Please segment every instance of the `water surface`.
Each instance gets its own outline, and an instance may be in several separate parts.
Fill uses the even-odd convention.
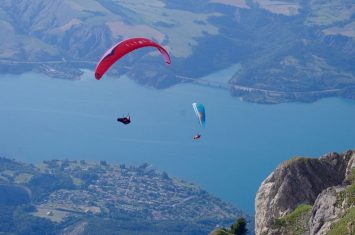
[[[42,75],[28,73],[20,76],[7,75],[0,78],[0,154],[9,157],[28,162],[38,162],[51,159],[79,159],[106,160],[112,163],[139,164],[147,162],[156,168],[169,174],[195,183],[215,195],[250,213],[254,213],[254,202],[255,194],[261,182],[280,162],[293,156],[304,156],[317,157],[328,152],[335,151],[341,152],[355,147],[355,102],[338,99],[326,99],[310,104],[291,103],[276,105],[262,105],[242,102],[238,99],[230,96],[225,90],[185,84],[162,90],[139,86],[127,78],[114,79],[107,77],[97,82],[89,72],[81,80],[75,81],[52,79]],[[192,102],[201,102],[205,104],[207,116],[206,128],[202,130],[199,126],[191,105]],[[127,126],[116,122],[116,117],[131,114],[132,124]],[[203,135],[200,141],[193,141],[192,137],[197,131]],[[206,77],[213,80],[213,76],[226,75],[225,71]]]

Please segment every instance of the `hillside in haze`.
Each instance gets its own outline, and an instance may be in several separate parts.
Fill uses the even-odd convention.
[[[127,74],[140,83],[160,88],[168,87],[180,82],[190,82],[214,71],[236,64],[241,64],[241,69],[233,76],[228,84],[222,84],[236,96],[240,96],[247,101],[266,103],[274,103],[292,101],[313,101],[321,97],[336,96],[355,98],[355,41],[354,3],[350,0],[325,1],[321,0],[241,0],[235,1],[221,0],[151,1],[137,0],[133,1],[95,0],[37,0],[33,1],[17,0],[3,0],[0,9],[0,69],[1,73],[19,73],[29,71],[41,72],[54,77],[74,79],[81,76],[80,68],[94,69],[96,62],[107,49],[124,38],[141,36],[150,38],[162,44],[172,55],[172,66],[166,66],[159,55],[148,49],[142,49],[124,58],[109,71],[113,75]]]
[[[204,191],[195,185],[169,176],[165,173],[158,172],[147,164],[143,164],[137,167],[121,165],[112,165],[103,161],[99,162],[58,160],[46,161],[38,165],[27,164],[4,158],[0,158],[0,233],[11,234],[168,234],[205,234],[219,224],[226,224],[230,223],[243,213],[239,210]]]

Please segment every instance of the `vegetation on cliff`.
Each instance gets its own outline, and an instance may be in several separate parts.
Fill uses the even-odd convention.
[[[219,228],[213,231],[210,235],[246,235],[248,231],[247,226],[247,222],[245,218],[243,217],[239,217],[230,227],[230,229],[224,228]]]
[[[287,233],[287,230],[288,231],[294,235],[301,235],[305,234],[308,229],[305,225],[307,224],[309,220],[312,207],[311,205],[304,204],[300,204],[295,210],[288,214],[282,217],[275,219],[275,226],[285,232],[282,233]]]

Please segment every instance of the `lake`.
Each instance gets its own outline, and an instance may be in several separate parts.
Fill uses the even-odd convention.
[[[20,75],[2,75],[0,81],[0,155],[32,163],[53,159],[69,159],[106,160],[111,163],[139,165],[146,162],[160,171],[165,171],[170,175],[195,183],[211,193],[251,214],[254,213],[254,202],[255,194],[262,181],[281,162],[294,156],[303,156],[316,157],[332,151],[342,152],[346,150],[355,148],[355,102],[334,98],[321,100],[311,104],[292,103],[273,105],[263,105],[243,102],[236,98],[231,97],[227,91],[190,84],[178,85],[168,89],[162,90],[141,86],[124,77],[117,79],[106,77],[99,81],[95,80],[91,72],[86,71],[82,79],[74,81],[55,79],[32,73]],[[201,130],[192,108],[191,102],[202,102],[206,109],[206,127]],[[132,120],[131,125],[125,126],[117,122],[116,118],[130,113]],[[205,77],[208,79],[227,74],[228,69]],[[198,132],[202,134],[200,141],[193,141],[192,136]]]

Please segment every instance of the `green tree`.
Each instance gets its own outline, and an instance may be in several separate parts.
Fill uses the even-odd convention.
[[[231,233],[237,235],[245,235],[247,232],[248,231],[246,227],[247,224],[245,218],[243,217],[239,217],[241,218],[238,218],[236,222],[232,225],[231,226]]]

